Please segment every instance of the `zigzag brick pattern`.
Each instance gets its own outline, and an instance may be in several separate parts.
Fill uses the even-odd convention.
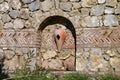
[[[20,30],[22,31],[18,30],[1,30],[0,33],[0,47],[40,47],[36,44],[38,44],[37,35],[36,31],[31,29],[32,30],[28,29],[30,30]]]
[[[40,47],[48,49],[55,49],[56,47],[53,36],[53,33],[52,32],[50,33],[45,30],[41,33],[38,31],[38,32],[32,29],[26,29],[24,30],[1,30],[0,33],[0,47]],[[76,39],[77,45],[76,43],[77,48],[96,47],[110,48],[113,47],[113,48],[116,47],[120,47],[120,28],[116,27],[117,28],[106,28],[102,27],[104,28],[82,28],[76,29]],[[65,42],[63,46],[63,48],[75,48],[74,40],[72,35],[70,31],[69,30],[65,30],[67,31],[67,36]]]
[[[89,28],[91,29],[87,28],[85,28],[78,31],[82,32],[79,34],[77,34],[77,46],[78,48],[85,47],[120,47],[120,28],[110,28],[112,29],[108,28],[91,28],[93,29]]]

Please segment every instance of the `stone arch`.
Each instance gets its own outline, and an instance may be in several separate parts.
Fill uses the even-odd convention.
[[[74,70],[76,70],[76,32],[74,27],[71,21],[68,19],[62,16],[56,15],[48,17],[45,19],[44,20],[40,25],[38,29],[38,31],[42,32],[46,27],[50,25],[59,24],[64,26],[70,31],[71,35],[74,39],[73,42],[74,40],[74,53],[75,51],[74,56],[75,56],[74,59]]]
[[[61,16],[55,15],[56,16],[51,16],[45,19],[40,25],[38,29],[38,30],[42,31],[43,30],[49,25],[57,24],[61,24],[65,26],[66,28],[70,30],[74,39],[75,49],[75,54],[76,52],[76,32],[74,27],[71,21],[66,18]]]

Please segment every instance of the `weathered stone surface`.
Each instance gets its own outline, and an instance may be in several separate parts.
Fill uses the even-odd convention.
[[[50,63],[49,61],[49,68],[53,70],[61,70],[63,68],[62,61],[58,59],[54,59],[56,60],[52,59]],[[53,64],[54,64],[54,65],[53,66]]]
[[[120,8],[116,9],[115,10],[115,14],[120,14]]]
[[[8,14],[4,14],[2,17],[2,21],[5,23],[9,22],[11,19]]]
[[[120,54],[120,48],[117,48],[118,53]]]
[[[23,3],[30,3],[34,1],[35,0],[22,0]]]
[[[54,59],[50,60],[51,61],[47,60],[43,61],[42,66],[42,68],[46,69],[57,70],[61,70],[63,68],[62,61],[58,59]],[[54,64],[54,65],[53,66],[53,64]]]
[[[15,20],[14,21],[14,28],[23,28],[24,27],[24,23],[21,19],[17,19]]]
[[[78,2],[80,0],[69,0],[72,2]]]
[[[16,48],[15,50],[15,54],[21,56],[19,55],[23,55],[22,48]]]
[[[5,0],[0,0],[0,4],[1,3]]]
[[[98,0],[98,3],[105,3],[105,0]]]
[[[88,61],[87,68],[91,71],[98,71],[100,67],[101,69],[103,66],[103,61],[102,56],[99,55],[95,53],[92,53],[89,58],[89,63]]]
[[[97,0],[81,0],[82,2],[82,7],[91,7],[97,4]]]
[[[46,0],[42,2],[41,3],[41,10],[45,11],[49,11],[52,7],[53,6],[51,0]]]
[[[76,70],[79,71],[87,71],[86,65],[88,62],[88,60],[83,58],[84,57],[79,57],[81,58],[77,58],[76,61]]]
[[[20,18],[24,19],[28,19],[29,17],[29,10],[27,9],[21,9],[20,12]]]
[[[70,3],[60,3],[60,9],[62,9],[64,11],[71,11],[72,9],[72,4]]]
[[[93,7],[92,7],[91,11],[91,15],[99,16],[103,14],[104,12],[104,6],[102,5],[98,5]]]
[[[34,11],[38,10],[40,8],[40,4],[39,0],[37,0],[28,5],[29,6],[29,10]]]
[[[6,2],[2,2],[4,3],[0,4],[0,12],[3,12],[1,13],[8,11],[9,9],[9,4]]]
[[[6,23],[4,27],[5,28],[13,28],[13,26],[14,26],[12,22],[8,22],[10,23]]]
[[[118,25],[118,21],[116,17],[117,16],[111,15],[105,15],[104,18],[104,25],[107,26],[117,26]]]
[[[15,53],[14,51],[8,50],[3,51],[5,52],[5,58],[8,59],[12,59],[14,57]]]
[[[4,25],[3,27],[4,22],[3,24],[2,20],[0,20],[0,30],[3,29]]]
[[[76,2],[78,3],[72,3],[74,9],[78,9],[81,8],[81,7],[80,3]]]
[[[69,58],[64,61],[65,68],[68,70],[70,70],[70,71],[75,69],[74,60],[75,62],[75,57],[71,56]]]
[[[14,19],[18,17],[19,17],[19,11],[17,10],[11,10],[9,13],[10,17]]]
[[[81,25],[84,27],[98,27],[102,25],[102,20],[95,16],[90,17],[89,15],[87,18],[86,16],[83,20],[82,18]]]
[[[30,51],[30,49],[28,48],[22,48],[22,52],[25,54],[29,53]]]
[[[107,14],[111,14],[114,13],[114,8],[112,8],[106,7],[105,10],[106,15]]]
[[[120,58],[110,58],[110,64],[115,71],[120,71]]]
[[[81,8],[81,13],[82,17],[84,17],[89,16],[90,10],[89,8]]]
[[[19,67],[19,65],[18,56],[14,56],[11,60],[9,60],[7,65],[9,66],[9,71],[11,72],[15,71],[15,69]]]
[[[103,54],[100,48],[91,48],[91,53],[97,54],[98,55],[102,55]]]
[[[65,60],[63,59],[68,59],[66,58],[70,57],[70,53],[72,52],[68,51],[62,51],[59,55],[58,53],[59,58]]]
[[[0,62],[4,57],[4,53],[2,49],[0,49]]]
[[[45,53],[43,53],[43,58],[45,59],[49,59],[53,58],[58,54],[54,51],[48,51]]]
[[[17,10],[21,8],[21,4],[20,0],[11,0],[10,3],[10,4],[12,7],[12,8]]]

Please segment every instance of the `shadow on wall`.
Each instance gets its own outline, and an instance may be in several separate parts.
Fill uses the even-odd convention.
[[[76,32],[74,27],[71,21],[64,17],[56,15],[57,16],[51,16],[45,19],[40,25],[39,29],[37,29],[41,31],[44,30],[48,25],[59,24],[64,25],[66,28],[70,30],[74,39],[75,49],[75,56],[76,54]]]
[[[2,73],[2,70],[3,64],[0,64],[0,80],[7,78],[8,78],[8,75],[4,73]]]

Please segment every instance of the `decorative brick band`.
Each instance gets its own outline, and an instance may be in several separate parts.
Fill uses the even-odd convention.
[[[43,48],[55,48],[55,44],[53,39],[52,36],[53,33],[49,33],[45,31],[42,35],[36,31],[32,29],[26,29],[24,30],[1,30],[0,33],[0,47],[40,47],[42,45]],[[120,47],[120,28],[80,28],[76,30],[77,36],[77,45],[76,43],[77,48],[94,47]],[[67,31],[67,35],[68,34],[66,39],[65,41],[65,45],[64,43],[63,48],[74,48],[75,44],[74,46],[74,40],[70,32],[71,31]]]
[[[1,30],[0,33],[0,47],[38,47],[40,46],[36,44],[38,44],[37,36],[37,32],[35,30],[31,29],[27,29],[23,30]]]
[[[120,47],[120,28],[82,28],[84,29],[80,29],[79,32],[78,34],[77,32],[77,48],[86,47]]]
[[[88,47],[94,48],[92,47],[97,47],[106,48],[104,47],[108,48],[115,47],[120,47],[120,28],[106,28],[102,27],[104,28],[82,28],[76,29],[76,36],[77,34],[76,38],[78,39],[76,39],[77,45],[76,43],[77,48],[88,48],[86,47],[90,48]],[[51,48],[55,48],[55,44],[52,39],[51,36],[52,38],[52,33],[48,33],[44,32],[42,36],[42,47],[47,49]],[[65,45],[64,43],[63,48],[68,48],[66,49],[70,48],[69,49],[75,48],[74,41],[74,40],[70,32],[71,31],[67,31],[67,35],[68,34],[66,39],[65,41]]]

